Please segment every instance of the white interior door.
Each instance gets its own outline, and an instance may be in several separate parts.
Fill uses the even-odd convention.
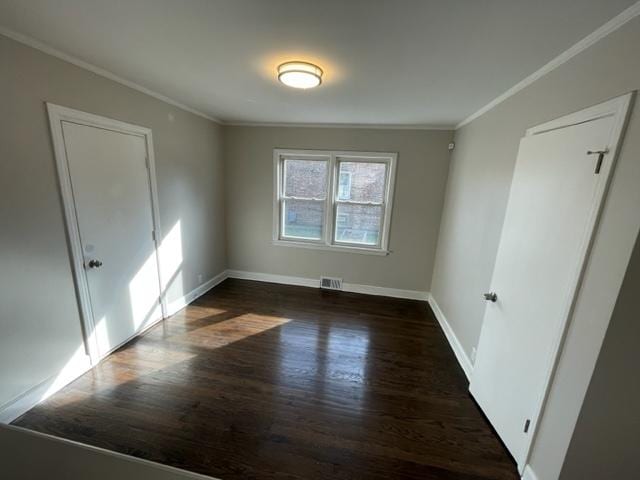
[[[567,321],[575,296],[591,238],[612,165],[614,154],[624,120],[615,115],[605,115],[582,122],[579,114],[574,114],[574,122],[525,136],[521,141],[490,290],[498,297],[487,302],[470,388],[472,394],[522,469],[523,468]],[[602,155],[588,151],[605,151]]]
[[[148,169],[146,140],[143,135],[133,134],[66,121],[61,121],[67,163],[89,294],[93,332],[87,332],[92,341],[96,342],[99,355],[103,356],[151,323],[161,318],[160,287],[152,211],[152,199]]]

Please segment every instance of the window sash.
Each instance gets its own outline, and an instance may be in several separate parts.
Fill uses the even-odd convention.
[[[338,246],[350,246],[362,248],[380,249],[382,244],[384,231],[383,233],[386,211],[384,204],[368,204],[365,206],[376,206],[381,207],[380,218],[380,224],[378,228],[378,240],[375,244],[362,242],[349,241],[341,241],[337,239],[338,227],[338,203],[336,203],[335,208],[334,221],[334,225],[332,237],[332,244]],[[340,202],[340,204],[349,204],[345,202]],[[363,205],[361,204],[356,204],[357,205]]]
[[[333,213],[331,233],[331,244],[338,246],[351,246],[361,248],[382,249],[385,241],[388,234],[385,230],[387,225],[386,218],[387,213],[386,204],[386,200],[389,193],[390,183],[389,173],[391,166],[391,159],[370,158],[365,156],[360,157],[338,157],[335,162],[334,167],[334,176],[337,180],[333,195]],[[384,182],[384,189],[382,200],[378,202],[372,201],[344,200],[339,200],[339,179],[342,163],[357,163],[355,162],[368,163],[376,163],[385,165]],[[373,206],[381,207],[380,223],[378,227],[378,241],[374,244],[359,242],[350,242],[338,240],[337,236],[338,230],[338,205]]]
[[[294,156],[283,156],[281,160],[281,170],[282,174],[280,179],[279,192],[279,197],[294,200],[319,200],[324,201],[328,195],[330,185],[329,184],[331,163],[329,158],[310,158],[296,155]],[[287,165],[287,160],[292,161],[298,160],[305,161],[311,161],[324,162],[326,163],[325,184],[325,188],[324,197],[302,197],[290,195],[288,196],[286,193]]]
[[[281,197],[279,203],[279,216],[280,220],[279,231],[279,238],[283,240],[291,240],[308,243],[325,244],[324,239],[326,236],[326,199],[313,199],[290,197]],[[288,200],[293,200],[314,203],[318,203],[325,204],[325,217],[321,225],[322,233],[319,239],[315,239],[311,238],[285,234],[285,223],[286,219],[285,212],[285,202]]]
[[[331,169],[331,160],[330,156],[323,155],[293,154],[282,154],[278,160],[277,166],[278,198],[278,215],[279,219],[278,226],[277,239],[282,240],[321,245],[326,244],[327,232],[327,213],[330,187]],[[325,184],[324,198],[320,197],[303,197],[291,195],[286,195],[287,164],[287,160],[317,161],[326,163]],[[317,239],[287,235],[285,233],[285,203],[287,200],[292,201],[298,201],[324,203],[324,217],[321,225],[322,231],[321,238]]]

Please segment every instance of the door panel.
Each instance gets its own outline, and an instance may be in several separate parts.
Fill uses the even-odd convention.
[[[524,462],[541,400],[563,328],[568,317],[600,198],[600,182],[604,181],[604,175],[594,174],[598,156],[587,155],[587,151],[605,149],[614,125],[615,118],[611,116],[523,138],[521,142],[490,290],[498,294],[497,302],[487,304],[470,388],[471,392],[518,463]],[[528,418],[530,422],[528,433],[524,431]]]
[[[150,186],[146,161],[146,143],[144,137],[64,121],[62,127],[84,260],[95,331],[88,333],[95,335],[100,355],[106,354],[146,326],[162,316],[159,301],[160,291],[155,244],[152,236],[153,226]],[[100,267],[90,268],[91,260],[103,262]]]

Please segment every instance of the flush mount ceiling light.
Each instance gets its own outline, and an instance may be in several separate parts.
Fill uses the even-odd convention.
[[[281,83],[292,88],[307,89],[316,87],[321,84],[323,72],[321,68],[311,63],[299,61],[290,61],[282,64],[278,66],[278,78]]]

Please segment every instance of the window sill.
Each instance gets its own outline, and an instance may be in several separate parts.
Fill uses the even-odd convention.
[[[388,255],[390,251],[381,249],[361,247],[336,245],[331,245],[283,240],[273,240],[273,245],[278,246],[303,248],[316,250],[337,252],[384,256]]]

